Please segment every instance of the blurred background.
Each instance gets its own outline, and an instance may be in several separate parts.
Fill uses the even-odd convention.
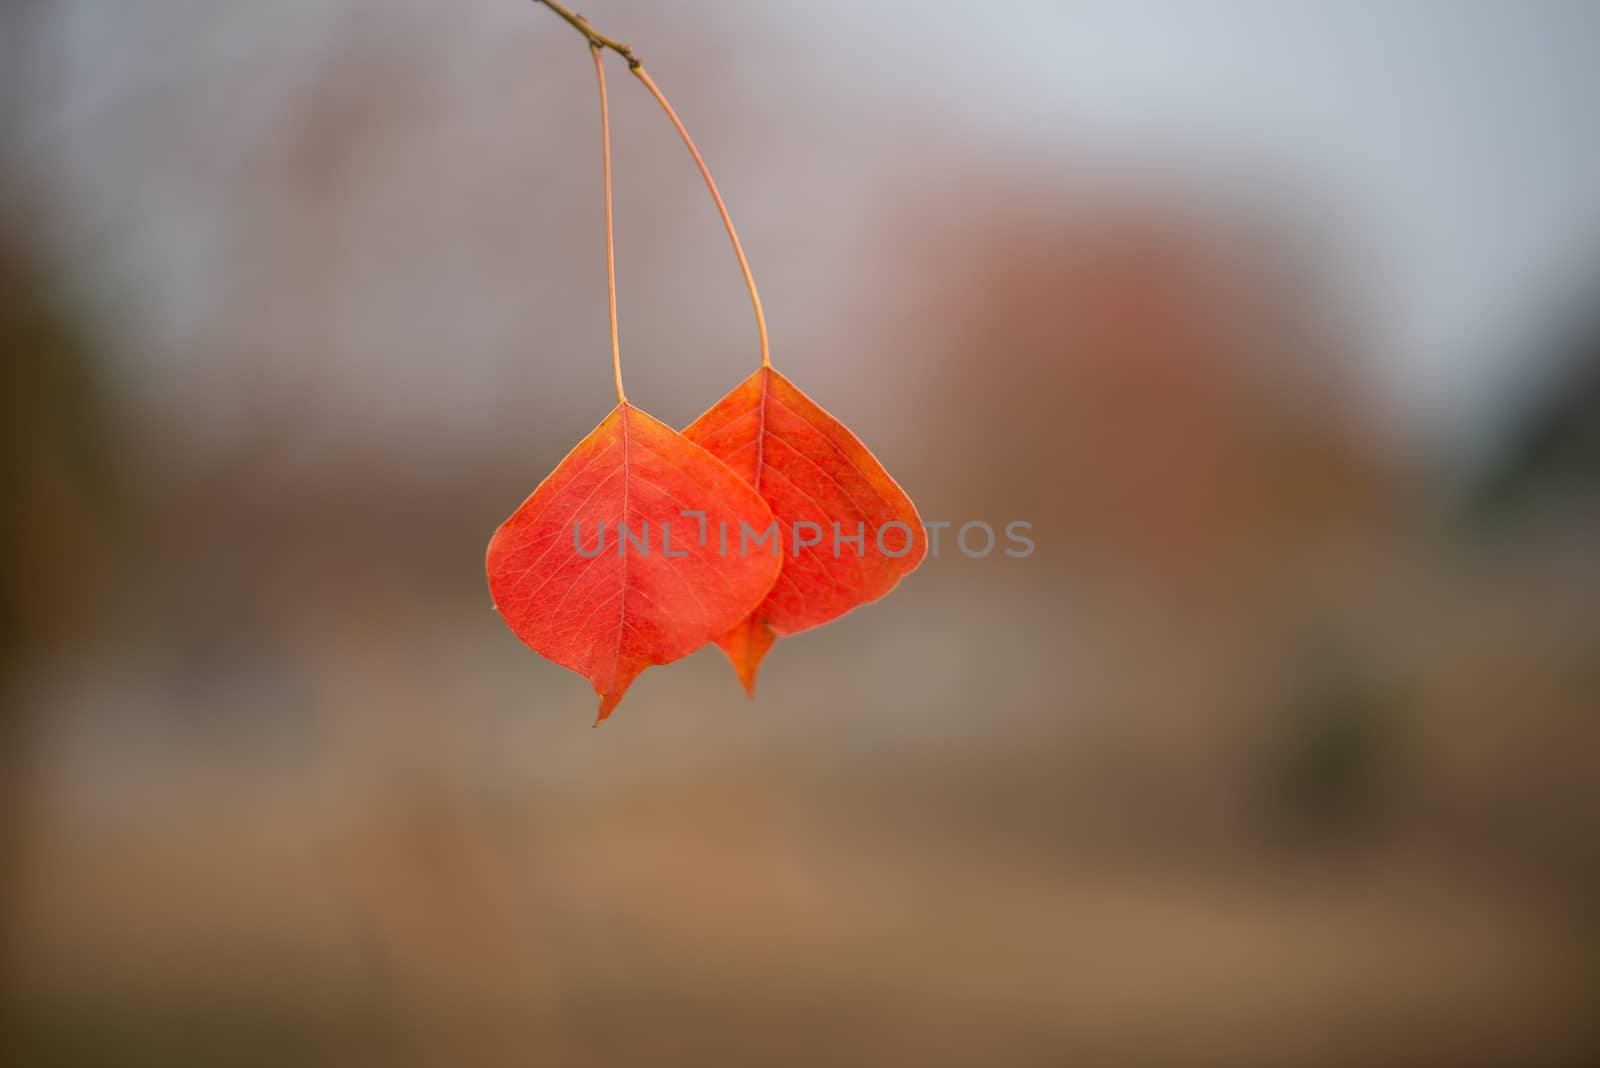
[[[1600,80],[1600,6],[1574,2],[1195,3],[590,1],[583,13],[637,50],[696,135],[734,213],[768,306],[776,365],[858,431],[932,520],[1033,523],[1034,556],[968,559],[947,547],[884,601],[777,647],[751,705],[715,648],[644,676],[599,732],[589,683],[525,650],[491,611],[482,562],[488,534],[611,406],[594,76],[581,38],[529,1],[9,0],[0,18],[0,350],[4,360],[0,628],[0,1062],[22,1065],[409,1065],[836,1064],[1558,1066],[1600,1063]],[[756,366],[754,324],[715,212],[671,126],[611,56],[622,351],[631,399],[681,427]]]

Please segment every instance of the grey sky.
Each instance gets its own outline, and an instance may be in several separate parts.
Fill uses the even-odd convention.
[[[1398,417],[1431,439],[1469,440],[1509,385],[1536,372],[1519,346],[1585,271],[1600,269],[1600,5],[1581,0],[1532,2],[1272,3],[1265,0],[1142,3],[1017,0],[1005,4],[832,0],[792,4],[687,0],[666,11],[596,0],[591,15],[661,39],[663,21],[737,44],[727,60],[740,75],[772,81],[786,69],[806,69],[815,106],[848,114],[852,93],[893,92],[944,108],[952,134],[1051,169],[1068,167],[1067,151],[1124,154],[1202,170],[1258,169],[1289,174],[1335,212],[1345,281],[1372,318],[1382,389]],[[252,141],[296,103],[295,69],[314,58],[340,20],[376,9],[305,2],[229,9],[183,0],[123,4],[63,0],[45,6],[50,52],[38,57],[32,83],[41,109],[28,149],[53,184],[57,210],[73,248],[111,242],[109,262],[139,262],[144,296],[160,303],[152,330],[172,334],[215,281],[216,221],[205,221],[229,187],[129,135],[121,119],[140,102],[172,100],[200,116],[226,113],[234,142],[221,141],[207,166],[237,167]],[[470,0],[452,10],[460,25],[447,59],[469,81],[462,57],[524,49],[551,27],[524,12],[525,0]],[[249,77],[254,91],[215,97],[234,71]],[[385,10],[439,18],[427,4],[387,4]],[[516,330],[487,311],[472,318],[485,329]],[[462,115],[482,114],[472,90],[457,98]],[[113,268],[95,283],[117,291]],[[746,203],[745,218],[769,209]]]

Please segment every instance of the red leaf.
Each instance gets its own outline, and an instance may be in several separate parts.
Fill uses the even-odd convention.
[[[770,511],[757,493],[724,464],[648,414],[621,403],[558,466],[495,533],[487,550],[487,572],[492,598],[509,628],[535,651],[589,679],[600,696],[599,721],[606,719],[637,675],[652,664],[665,664],[689,654],[726,632],[760,602],[777,577],[780,562],[765,553],[722,552],[717,532],[725,522],[736,538],[742,522],[759,531],[772,523]],[[648,552],[641,552],[633,539],[623,546],[619,523],[626,523],[633,538],[647,530]],[[588,557],[599,539],[597,524],[604,524],[604,550]],[[705,512],[705,523],[680,515],[684,510]],[[663,533],[670,529],[671,557],[664,553]],[[581,524],[581,554],[575,541],[574,524]]]
[[[724,461],[757,490],[770,506],[784,540],[782,569],[770,593],[748,616],[717,639],[746,689],[753,696],[758,667],[777,636],[791,635],[818,626],[883,596],[920,564],[926,553],[926,536],[914,505],[867,448],[844,426],[775,370],[763,366],[686,429],[684,435]],[[822,539],[814,546],[799,545],[813,535],[808,523],[817,524]],[[862,545],[835,539],[835,523],[842,538],[862,536]]]

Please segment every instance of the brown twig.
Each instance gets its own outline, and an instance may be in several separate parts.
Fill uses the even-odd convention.
[[[561,17],[586,37],[592,46],[597,49],[609,49],[616,52],[627,60],[631,70],[641,62],[636,58],[628,45],[606,36],[593,29],[584,17],[572,11],[554,0],[537,0]]]

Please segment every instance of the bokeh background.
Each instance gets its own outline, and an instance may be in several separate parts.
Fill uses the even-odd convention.
[[[10,0],[0,15],[0,342],[5,364],[0,632],[0,1062],[32,1066],[827,1064],[1579,1066],[1600,1059],[1600,126],[1600,6],[1575,2],[1190,3],[592,0],[584,13],[637,50],[698,137],[739,225],[769,309],[776,364],[860,433],[933,520],[1033,523],[1034,556],[931,559],[889,598],[776,649],[749,704],[715,648],[644,676],[602,731],[588,683],[525,650],[492,613],[481,569],[488,534],[610,406],[594,75],[581,38],[529,1]],[[612,62],[621,335],[630,397],[680,427],[755,366],[754,325],[714,210],[674,132],[620,62]]]

